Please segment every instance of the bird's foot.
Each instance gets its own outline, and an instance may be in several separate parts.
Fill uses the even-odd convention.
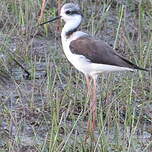
[[[90,121],[90,119],[87,124],[87,132],[85,138],[85,144],[90,137],[91,142],[96,142],[95,136],[94,132],[96,127],[96,123],[95,120]]]

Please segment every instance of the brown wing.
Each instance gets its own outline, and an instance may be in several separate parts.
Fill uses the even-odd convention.
[[[84,56],[92,62],[94,63],[103,64],[113,65],[115,66],[126,67],[134,69],[146,70],[142,68],[141,68],[134,64],[129,61],[117,53],[109,46],[107,44],[100,40],[95,40],[90,37],[80,37],[79,39],[75,40],[70,43],[70,48],[72,53],[82,55]]]

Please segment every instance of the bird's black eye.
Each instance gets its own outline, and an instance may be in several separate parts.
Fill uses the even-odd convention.
[[[68,10],[64,13],[66,13],[68,15],[72,14],[72,11]]]

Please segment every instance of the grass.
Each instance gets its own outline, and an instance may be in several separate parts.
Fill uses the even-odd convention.
[[[81,152],[138,152],[142,151],[147,152],[151,152],[152,148],[151,134],[152,134],[151,120],[152,100],[152,78],[151,71],[148,73],[140,71],[133,73],[128,72],[124,73],[101,74],[98,81],[98,111],[97,128],[95,132],[96,142],[93,142],[90,138],[86,144],[84,140],[86,134],[87,122],[89,118],[88,110],[89,100],[86,96],[86,83],[82,74],[75,70],[69,63],[62,52],[62,48],[58,32],[55,32],[56,24],[50,24],[43,27],[36,27],[38,19],[38,14],[41,8],[41,0],[35,1],[28,0],[23,2],[19,1],[3,0],[0,3],[0,67],[1,65],[0,78],[1,83],[0,92],[0,152],[23,152],[27,151],[42,152],[59,152],[57,151],[70,152],[74,151]],[[128,0],[120,2],[115,0],[107,1],[95,1],[87,0],[79,3],[83,10],[85,18],[81,28],[112,45],[119,52],[135,63],[142,67],[151,68],[152,56],[152,36],[151,32],[152,28],[152,2],[149,0],[136,2]],[[55,15],[55,9],[49,0],[47,4],[43,21]],[[24,70],[11,58],[14,57],[27,70],[31,73],[31,79],[24,79]]]

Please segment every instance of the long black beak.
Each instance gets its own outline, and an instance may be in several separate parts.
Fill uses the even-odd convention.
[[[40,26],[41,26],[50,22],[52,22],[56,20],[61,18],[61,16],[58,16],[50,20],[40,24]]]

